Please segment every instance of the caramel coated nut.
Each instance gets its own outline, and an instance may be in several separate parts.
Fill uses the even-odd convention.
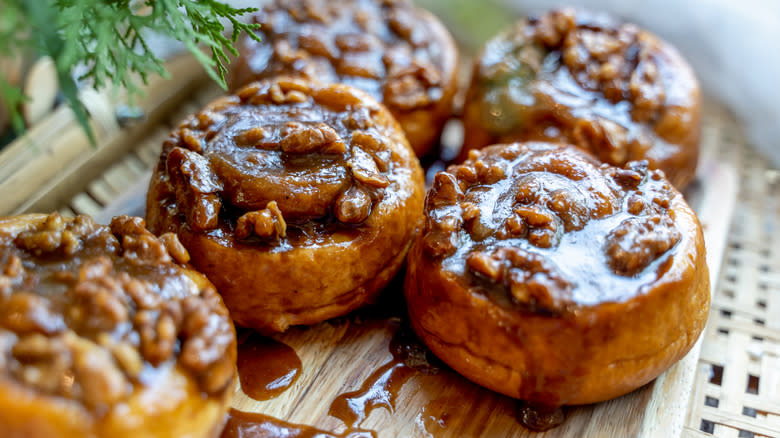
[[[545,143],[519,144],[492,146],[482,151],[471,151],[469,160],[436,175],[426,203],[426,221],[421,243],[428,254],[435,258],[453,257],[455,253],[468,255],[463,263],[482,278],[489,280],[506,293],[517,305],[556,313],[565,312],[578,301],[572,294],[575,285],[588,282],[564,278],[554,266],[567,263],[567,253],[561,251],[576,242],[591,241],[590,245],[602,246],[603,265],[614,275],[635,277],[670,250],[681,238],[669,211],[671,199],[677,195],[668,183],[649,170],[646,162],[632,162],[623,169],[601,164],[574,149]],[[588,227],[618,217],[622,219],[603,231],[603,236],[592,235]],[[486,252],[475,248],[493,241],[514,242],[513,246]],[[552,264],[532,249],[550,250],[548,254]],[[473,247],[473,253],[459,251],[464,245]]]
[[[371,301],[401,264],[413,236],[420,229],[424,188],[420,164],[391,114],[368,94],[352,87],[281,76],[253,83],[210,104],[181,123],[163,145],[161,157],[151,182],[147,200],[147,216],[151,229],[159,233],[175,231],[186,251],[179,250],[176,239],[161,238],[176,261],[187,259],[216,284],[237,323],[264,331],[284,331],[290,324],[308,324],[339,315]],[[352,53],[367,54],[363,47],[374,44],[371,38],[346,37],[339,40],[340,50],[349,47]],[[170,344],[153,336],[146,340],[150,354],[163,356]],[[199,153],[187,146],[190,134],[201,140]],[[168,322],[156,315],[149,327],[168,328]],[[225,370],[215,366],[210,372],[217,377]],[[148,257],[156,248],[150,242]]]
[[[335,219],[354,224],[367,220],[375,203],[383,198],[383,193],[391,184],[391,154],[385,126],[380,128],[371,120],[379,109],[365,104],[351,91],[335,86],[313,87],[304,80],[282,77],[249,85],[235,94],[243,104],[224,106],[225,99],[221,99],[185,121],[166,143],[163,154],[167,189],[173,193],[191,230],[201,232],[218,228],[222,206],[228,204],[246,211],[237,219],[236,234],[241,239],[254,235],[281,242],[287,235],[283,230],[286,220],[319,220],[336,211]],[[202,139],[197,152],[188,148],[188,135]],[[304,99],[273,98],[280,94],[299,93]],[[279,214],[266,211],[272,204]],[[291,117],[283,123],[276,122],[283,117]],[[210,120],[218,125],[213,126],[203,122]]]
[[[434,16],[413,6],[410,1],[354,0],[335,0],[322,3],[309,0],[273,0],[252,18],[261,26],[258,32],[261,43],[245,36],[238,44],[240,55],[231,72],[231,88],[235,90],[254,81],[286,75],[324,82],[348,84],[362,89],[387,106],[403,128],[414,150],[421,156],[433,147],[451,113],[457,82],[457,51],[451,36]],[[248,98],[250,104],[303,102],[309,93],[305,90],[286,90],[282,87],[271,87],[266,94],[239,92],[242,99]],[[183,136],[186,143],[192,136]]]
[[[213,287],[201,277],[197,285],[191,277],[192,273],[178,263],[186,263],[190,256],[175,234],[166,233],[159,240],[147,230],[142,219],[122,216],[113,219],[109,227],[96,224],[86,215],[67,220],[55,213],[47,216],[31,215],[0,219],[0,260],[7,261],[0,271],[10,280],[0,295],[0,377],[16,381],[40,393],[74,400],[99,413],[129,398],[137,385],[146,385],[140,375],[144,370],[178,364],[196,383],[204,379],[207,370],[227,364],[232,371],[236,336],[226,310]],[[210,381],[200,389],[210,396],[221,390],[216,382]],[[222,373],[222,386],[233,380],[233,374]]]
[[[527,142],[495,145],[468,152],[468,160],[437,173],[426,198],[424,227],[409,252],[404,288],[411,326],[435,355],[474,383],[537,406],[555,407],[594,403],[625,395],[655,378],[690,351],[704,327],[709,309],[710,288],[702,228],[690,206],[659,170],[651,170],[647,161],[629,161],[623,168],[604,164],[572,144]],[[566,31],[573,17],[565,14],[546,14],[543,32],[536,34],[538,44],[563,44],[570,40]],[[583,40],[608,60],[614,48],[610,39]],[[603,77],[618,73],[602,70]]]
[[[464,145],[460,159],[466,159],[469,150],[493,144],[517,141],[554,141],[574,144],[613,166],[624,167],[628,162],[646,160],[650,168],[662,170],[675,186],[682,188],[694,178],[699,152],[700,122],[700,90],[694,73],[676,49],[652,34],[630,23],[623,23],[606,14],[563,8],[520,20],[508,31],[489,41],[475,61],[474,72],[464,107]]]

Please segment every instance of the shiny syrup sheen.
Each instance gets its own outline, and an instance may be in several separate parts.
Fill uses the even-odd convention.
[[[226,423],[220,438],[376,438],[375,433],[368,431],[357,431],[349,430],[341,434],[337,434],[308,426],[290,423],[259,413],[250,413],[231,409],[227,416]]]
[[[562,407],[549,407],[534,405],[522,401],[518,401],[516,413],[519,422],[525,427],[534,431],[541,432],[554,428],[562,424],[565,419],[565,413]]]
[[[393,357],[364,380],[358,390],[341,394],[335,398],[330,407],[329,414],[339,419],[350,429],[357,427],[378,407],[383,407],[393,414],[396,407],[396,401],[404,386],[413,378],[419,392],[440,395],[427,401],[414,418],[415,429],[429,437],[450,436],[457,430],[467,434],[485,432],[482,427],[489,420],[485,415],[498,415],[501,423],[508,427],[521,426],[534,431],[544,431],[561,425],[565,419],[565,410],[561,408],[537,406],[496,394],[467,380],[447,367],[424,346],[411,328],[399,317],[373,319],[369,316],[369,325],[381,324],[391,337],[387,348]],[[486,403],[493,404],[494,408],[488,411],[480,410],[475,411],[472,407]],[[403,309],[394,309],[392,314],[401,314]],[[388,289],[401,286],[397,284],[391,284]]]
[[[239,340],[237,363],[239,378],[243,392],[252,398],[259,401],[272,399],[291,387],[301,374],[302,364],[294,349],[279,341],[251,332],[246,332]]]
[[[343,422],[347,428],[341,434],[304,425],[292,423],[262,414],[244,412],[232,409],[228,415],[225,428],[220,438],[360,438],[377,437],[377,432],[356,429],[378,406],[394,412],[398,395],[410,380],[414,378],[421,392],[441,395],[426,402],[414,419],[415,429],[430,437],[449,436],[456,430],[479,433],[481,426],[489,419],[483,415],[499,415],[501,423],[509,427],[522,426],[535,431],[545,430],[560,425],[564,419],[561,410],[540,409],[491,392],[465,379],[441,363],[419,340],[411,328],[396,315],[404,314],[404,308],[396,303],[380,303],[358,312],[358,321],[345,321],[353,330],[369,332],[378,328],[391,338],[388,347],[391,359],[371,373],[361,384],[358,390],[341,394],[334,399],[328,413]],[[275,362],[270,368],[276,369],[264,381],[269,382],[287,374],[291,363],[289,353],[294,350],[280,342],[260,336],[252,331],[239,336],[239,364],[243,355],[254,361]],[[256,374],[247,360],[238,367],[242,386],[247,387],[246,376]],[[492,413],[473,410],[474,404],[493,403]],[[402,288],[402,277],[398,276],[387,289]],[[279,355],[288,357],[279,361]]]
[[[329,414],[339,419],[349,427],[359,426],[371,413],[376,408],[383,407],[392,413],[395,408],[395,401],[400,390],[411,377],[419,373],[426,374],[438,374],[439,368],[429,362],[428,351],[416,338],[410,328],[403,326],[398,318],[392,318],[386,322],[388,330],[394,333],[388,348],[392,355],[392,359],[373,372],[362,384],[359,390],[342,394],[336,397],[330,406]]]

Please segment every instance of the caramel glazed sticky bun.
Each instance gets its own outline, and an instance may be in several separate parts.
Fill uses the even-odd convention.
[[[231,69],[231,88],[235,89],[255,80],[290,75],[353,86],[369,93],[387,107],[402,127],[410,144],[420,157],[433,149],[451,112],[457,87],[458,53],[451,35],[436,17],[404,0],[274,0],[269,2],[252,19],[262,27],[257,31],[260,41],[244,36],[238,45],[240,56]]]
[[[165,234],[158,238],[145,229],[142,218],[118,217],[108,226],[98,225],[85,215],[66,220],[55,213],[47,216],[37,214],[0,218],[0,434],[5,438],[110,438],[115,437],[190,438],[219,436],[235,388],[236,336],[228,311],[212,284],[204,276],[187,267],[188,254],[174,234]]]
[[[700,122],[700,90],[693,71],[676,49],[647,31],[629,23],[622,23],[606,14],[562,8],[522,20],[506,32],[488,42],[475,61],[471,85],[467,93],[463,116],[465,143],[461,156],[464,160],[469,150],[493,144],[517,141],[550,141],[571,143],[592,153],[602,161],[622,167],[629,161],[647,160],[651,169],[661,169],[675,186],[681,189],[694,178],[699,152]]]
[[[183,122],[163,144],[162,154],[151,181],[147,203],[147,218],[150,228],[158,233],[174,230],[191,254],[193,265],[209,277],[221,293],[236,323],[266,332],[285,330],[289,325],[314,323],[346,313],[372,300],[401,266],[412,240],[422,224],[423,176],[419,163],[396,121],[383,106],[363,91],[344,85],[328,85],[285,77],[253,83],[231,95],[219,99]]]
[[[702,232],[698,219],[679,193],[658,170],[649,170],[646,161],[629,162],[624,169],[602,164],[573,146],[544,143],[518,143],[471,151],[468,160],[437,174],[425,202],[426,222],[409,255],[405,291],[413,327],[433,352],[461,374],[487,388],[546,407],[592,403],[620,396],[652,380],[692,348],[705,323],[711,299]]]

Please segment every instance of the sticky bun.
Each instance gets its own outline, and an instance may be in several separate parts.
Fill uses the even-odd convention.
[[[424,228],[410,251],[405,289],[412,325],[433,352],[465,377],[490,389],[543,406],[592,403],[620,396],[654,379],[689,351],[705,325],[711,295],[702,232],[698,219],[676,189],[656,170],[649,170],[646,161],[629,162],[624,169],[603,164],[574,146],[546,143],[517,143],[470,151],[468,160],[437,174],[426,199]]]
[[[109,226],[98,225],[85,215],[67,220],[55,213],[47,216],[37,214],[0,218],[0,429],[6,438],[124,437],[217,437],[234,392],[236,349],[235,333],[229,314],[215,288],[205,277],[186,267],[188,255],[174,234],[166,234],[158,238],[145,229],[142,218],[116,217]]]
[[[451,36],[436,17],[404,0],[275,0],[268,3],[253,19],[261,25],[259,43],[245,35],[238,45],[240,56],[232,70],[232,89],[258,79],[269,78],[283,74],[354,86],[367,92],[385,105],[399,122],[414,150],[421,156],[430,151],[440,136],[444,124],[451,114],[453,101],[457,86],[457,50]]]
[[[335,84],[325,85],[300,79],[278,78],[253,83],[229,96],[217,100],[184,121],[163,144],[162,154],[151,181],[147,204],[147,219],[151,229],[158,233],[175,231],[192,256],[192,263],[216,285],[236,323],[266,332],[283,331],[290,325],[311,324],[346,313],[372,300],[399,268],[417,231],[421,228],[424,191],[422,170],[400,127],[385,108],[366,93],[348,86]]]
[[[698,158],[700,129],[700,91],[694,73],[675,48],[634,24],[621,23],[607,15],[563,9],[520,21],[508,31],[489,41],[475,61],[471,85],[467,93],[463,119],[465,142],[460,158],[465,159],[469,150],[493,144],[517,141],[559,141],[573,144],[588,151],[604,162],[623,167],[628,161],[647,160],[651,169],[660,169],[677,188],[682,188],[694,178]]]

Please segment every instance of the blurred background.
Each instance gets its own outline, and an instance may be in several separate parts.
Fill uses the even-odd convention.
[[[567,5],[607,11],[647,28],[677,46],[693,66],[702,83],[706,94],[727,104],[741,119],[753,144],[774,162],[775,167],[780,166],[780,1],[774,0],[415,0],[419,5],[432,11],[445,22],[467,54],[475,52],[487,40],[522,15],[554,7]],[[53,66],[44,60],[20,60],[0,66],[5,75],[23,86],[27,94],[34,98],[24,108],[28,128],[45,117],[59,102]],[[14,140],[9,128],[7,114],[0,108],[0,146]],[[181,50],[182,46],[157,38],[154,42],[159,53],[169,56]],[[259,6],[264,0],[228,0],[235,6]]]

